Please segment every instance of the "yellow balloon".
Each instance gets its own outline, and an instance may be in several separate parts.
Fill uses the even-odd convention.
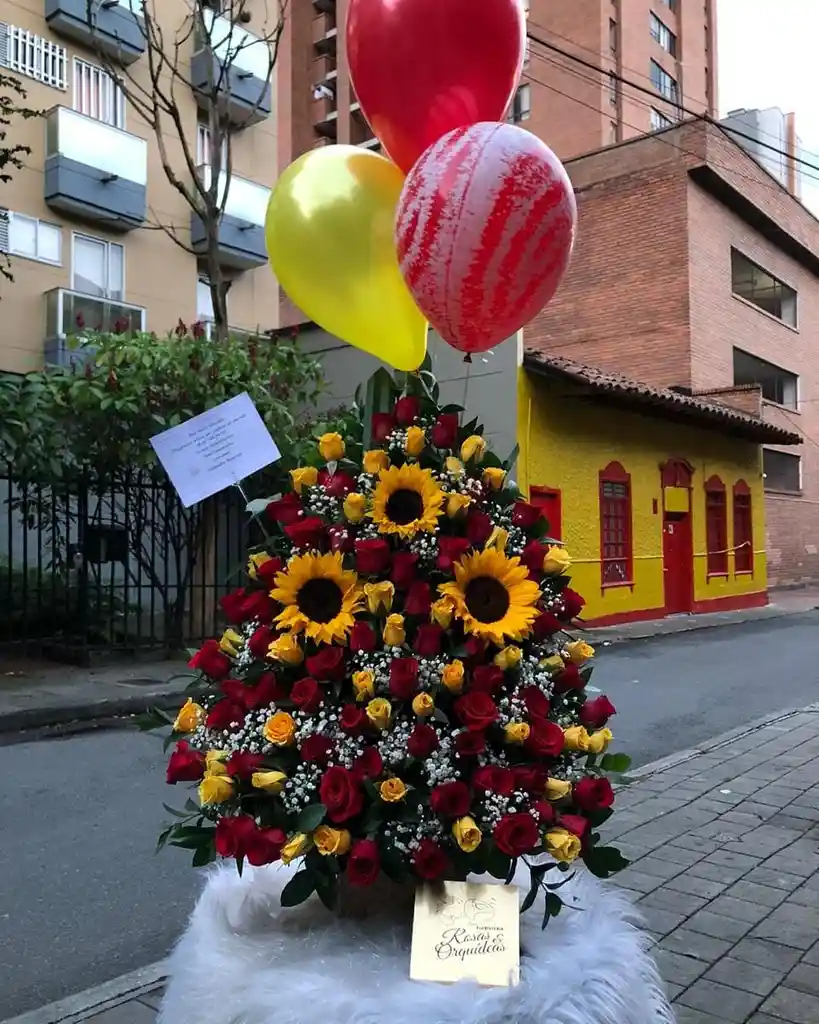
[[[354,146],[334,145],[310,151],[293,162],[280,177],[268,204],[265,227],[267,250],[274,273],[291,300],[320,327],[399,370],[410,371],[420,367],[426,352],[426,324],[399,271],[394,238],[395,213],[404,178],[397,166],[378,154]]]

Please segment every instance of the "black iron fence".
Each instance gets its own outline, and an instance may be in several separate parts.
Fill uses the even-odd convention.
[[[236,585],[244,551],[258,528],[245,511],[245,501],[237,491],[227,491],[189,510],[183,507],[167,481],[147,473],[125,471],[106,481],[89,478],[45,484],[20,483],[9,467],[0,466],[0,652],[86,664],[98,655],[158,657],[198,644],[216,631],[218,598]]]

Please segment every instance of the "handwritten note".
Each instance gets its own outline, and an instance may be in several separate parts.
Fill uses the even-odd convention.
[[[465,979],[472,979],[485,986],[508,986],[518,984],[520,969],[519,920],[519,890],[514,886],[452,882],[447,882],[438,887],[420,887],[416,894],[411,953],[410,976],[413,980],[452,983]]]
[[[280,453],[249,395],[244,393],[153,437],[150,442],[185,507],[189,507],[230,486],[279,459]]]

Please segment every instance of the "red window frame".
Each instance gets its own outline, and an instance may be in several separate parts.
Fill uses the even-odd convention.
[[[632,506],[631,477],[619,462],[610,462],[599,474],[600,544],[601,586],[605,588],[617,586],[633,585]]]
[[[751,489],[744,480],[738,480],[733,487],[733,541],[735,557],[735,574],[753,574],[754,565],[752,499]]]
[[[705,483],[706,501],[706,530],[707,576],[723,576],[728,574],[727,496],[725,485],[719,477],[714,475]]]
[[[549,524],[549,536],[556,540],[562,540],[562,495],[559,489],[542,486],[531,486],[530,491],[530,504],[542,510]]]

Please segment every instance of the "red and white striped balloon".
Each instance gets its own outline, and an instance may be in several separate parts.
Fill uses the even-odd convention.
[[[444,339],[456,349],[468,353],[485,351],[507,338],[532,319],[553,297],[568,265],[574,241],[577,213],[573,189],[564,167],[552,151],[536,136],[510,123],[481,122],[449,132],[424,152],[406,178],[397,209],[396,244],[401,272],[421,312]]]

